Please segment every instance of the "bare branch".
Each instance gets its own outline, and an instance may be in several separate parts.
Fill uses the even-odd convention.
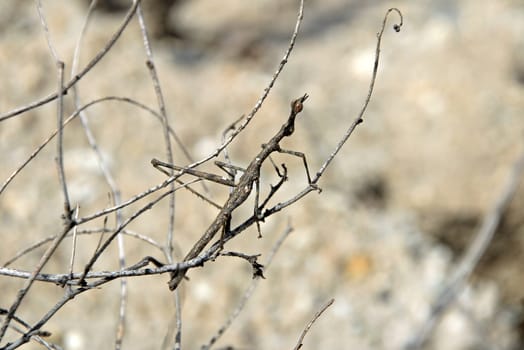
[[[84,68],[68,82],[64,86],[62,93],[64,93],[74,85],[94,67],[109,51],[113,46],[129,23],[135,12],[138,5],[141,0],[133,0],[133,4],[127,13],[121,25],[108,42]],[[0,115],[0,122],[8,119],[48,103],[58,98],[58,93],[53,93],[45,97],[21,107]]]
[[[256,278],[252,280],[250,285],[243,294],[240,300],[235,308],[231,314],[227,319],[224,324],[220,327],[216,333],[209,341],[206,345],[202,345],[201,350],[209,350],[227,330],[238,316],[244,308],[258,286],[260,279]],[[267,271],[274,257],[278,251],[284,241],[289,235],[293,230],[293,229],[289,222],[287,226],[283,233],[274,245],[270,252],[268,257],[264,264],[264,270]]]
[[[393,27],[396,32],[399,32],[403,24],[403,17],[401,12],[396,8],[390,8],[386,13],[383,20],[381,29],[377,34],[377,42],[375,52],[375,56],[372,75],[368,89],[368,93],[361,110],[333,151],[318,171],[312,182],[316,183],[320,178],[334,158],[349,138],[358,125],[363,122],[363,117],[366,111],[372,96],[377,75],[381,48],[381,43],[389,14],[393,11],[397,13],[400,18],[400,22],[398,24],[394,24]]]
[[[524,152],[522,152],[517,160],[514,164],[508,177],[499,195],[492,208],[487,212],[481,225],[473,240],[441,292],[434,301],[428,319],[423,323],[421,328],[416,332],[408,347],[411,349],[418,349],[422,347],[430,335],[434,327],[447,309],[456,299],[465,287],[470,276],[491,242],[502,217],[506,211],[524,176]]]
[[[312,319],[306,326],[298,340],[297,344],[294,349],[294,350],[298,350],[303,347],[303,342],[304,338],[314,323],[322,314],[325,310],[333,304],[334,300],[335,299],[330,299],[326,304],[319,309]]]
[[[281,73],[287,63],[295,44],[303,18],[304,4],[304,0],[300,0],[300,4],[294,30],[291,37],[290,42],[283,57],[280,62],[268,85],[265,87],[261,96],[251,111],[246,116],[242,123],[237,128],[227,128],[232,131],[229,136],[225,140],[213,153],[203,159],[188,165],[187,168],[193,168],[206,162],[216,157],[235,139],[238,134],[244,130],[256,114],[259,111]]]
[[[24,285],[19,291],[15,300],[9,309],[0,329],[0,340],[2,339],[10,323],[22,301],[27,294],[33,283],[43,268],[47,263],[56,250],[58,246],[69,231],[72,227],[72,221],[69,221],[67,226],[63,229],[62,233],[57,236],[50,246],[46,251],[40,260],[36,267],[30,275]]]
[[[173,156],[170,138],[169,135],[169,119],[167,115],[164,98],[155,65],[152,51],[141,7],[139,5],[137,12],[138,20],[142,34],[145,52],[147,59],[146,63],[153,85],[157,100],[158,106],[160,111],[165,145],[166,149],[166,155],[169,163],[173,163]],[[169,199],[169,226],[167,232],[166,244],[170,262],[172,261],[173,251],[173,242],[175,218],[175,193],[173,192]],[[170,188],[174,189],[174,184],[170,184]],[[173,175],[173,171],[170,171],[169,175]]]

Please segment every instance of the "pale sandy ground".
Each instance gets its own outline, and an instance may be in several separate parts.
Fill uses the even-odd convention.
[[[307,1],[302,29],[290,61],[263,108],[246,131],[229,150],[234,163],[244,166],[280,125],[287,114],[290,100],[306,92],[311,96],[297,124],[297,131],[283,146],[306,153],[313,172],[318,169],[361,106],[367,90],[377,32],[387,7],[398,6],[405,15],[405,26],[399,34],[387,30],[376,90],[365,120],[321,180],[322,194],[313,194],[262,225],[265,238],[258,240],[255,231],[247,232],[227,248],[262,254],[263,262],[290,219],[293,229],[243,312],[217,345],[237,349],[290,349],[316,310],[331,297],[336,300],[307,335],[304,349],[402,349],[412,339],[482,217],[495,200],[514,160],[524,147],[524,7],[521,1],[377,1],[321,0]],[[183,40],[163,37],[153,42],[154,55],[172,124],[194,157],[199,160],[217,147],[222,129],[253,106],[273,73],[288,43],[296,17],[297,1],[201,1],[187,1],[172,10],[170,19],[185,36]],[[520,349],[518,334],[522,300],[523,194],[521,190],[474,279],[434,332],[427,349]],[[1,1],[0,6],[0,110],[1,114],[56,90],[56,73],[33,2]],[[110,102],[89,110],[89,122],[125,200],[164,179],[149,163],[151,157],[165,158],[161,126],[154,118],[131,107]],[[2,263],[29,244],[60,231],[62,200],[54,162],[54,142],[0,196],[0,255]],[[229,315],[251,282],[249,266],[235,259],[224,258],[190,274],[191,282],[183,286],[183,348],[194,349],[207,342]],[[52,340],[66,349],[112,349],[117,319],[119,282],[115,282],[75,298],[43,328],[54,333]],[[79,84],[82,102],[108,95],[129,96],[157,109],[154,92],[145,65],[145,56],[138,26],[135,19],[114,48]],[[129,308],[124,349],[160,349],[174,313],[173,298],[166,285],[167,275],[129,279]],[[67,128],[64,142],[67,179],[73,203],[79,203],[82,216],[109,205],[108,190],[78,121]],[[1,183],[56,126],[54,103],[0,123],[0,175]],[[69,73],[75,44],[88,6],[82,1],[42,1],[54,44]],[[184,254],[217,212],[189,193],[178,193],[175,237],[178,256]],[[104,45],[124,15],[95,13],[81,52],[81,67]],[[33,324],[63,295],[61,287],[37,284],[21,306],[19,316]],[[145,214],[129,228],[164,243],[167,230],[167,207],[165,203]],[[277,200],[284,200],[303,188],[306,180],[300,162],[279,156],[289,167],[289,179]],[[125,239],[129,265],[146,255],[162,256],[155,248],[130,238]],[[0,277],[0,307],[7,309],[24,281]],[[45,271],[65,272],[70,253],[68,240]],[[96,238],[82,238],[76,266],[82,266],[96,245]],[[31,270],[44,250],[38,250],[15,263],[15,268]],[[117,269],[116,245],[94,270]],[[219,186],[209,185],[215,200],[223,201],[227,192]],[[263,187],[276,180],[270,167],[264,170]],[[188,163],[177,150],[175,156],[180,164]],[[249,203],[236,215],[249,214]],[[72,100],[66,100],[67,113],[73,110]],[[101,220],[87,226],[102,227]]]

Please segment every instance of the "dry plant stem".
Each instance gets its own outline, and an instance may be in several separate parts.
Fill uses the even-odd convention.
[[[142,34],[144,46],[147,58],[146,65],[150,74],[157,99],[158,105],[160,111],[166,150],[166,155],[169,163],[173,163],[174,161],[169,133],[170,128],[169,119],[167,115],[164,98],[155,66],[151,47],[147,32],[146,26],[140,5],[139,5],[137,13],[139,24]],[[169,199],[169,214],[168,227],[166,241],[166,256],[168,263],[172,264],[173,260],[174,245],[173,247],[174,236],[175,214],[175,192],[173,191]],[[182,325],[180,307],[180,299],[177,291],[174,298],[176,313],[176,334],[174,348],[181,348],[181,327]],[[170,189],[174,189],[174,183],[170,183]],[[169,175],[172,176],[174,172],[171,170]]]
[[[79,282],[81,285],[84,281],[85,277],[95,263],[101,255],[107,248],[117,235],[130,223],[146,211],[151,209],[155,205],[163,199],[168,196],[173,192],[182,188],[187,187],[183,185],[169,190],[162,194],[157,198],[151,201],[134,213],[117,227],[117,228],[104,242],[96,251],[92,257],[86,265],[85,265],[83,274]],[[193,182],[199,181],[201,179],[195,179]]]
[[[377,39],[372,77],[369,84],[368,93],[363,105],[358,115],[348,129],[333,151],[316,174],[312,182],[316,183],[337,154],[349,138],[357,126],[358,125],[363,122],[363,117],[371,99],[378,71],[379,59],[380,58],[381,42],[385,29],[388,17],[391,12],[396,12],[400,19],[399,24],[395,24],[393,27],[396,32],[399,32],[403,24],[403,17],[401,12],[396,8],[390,8],[386,13],[383,19],[382,25],[380,30],[377,34]]]
[[[300,3],[297,18],[292,36],[291,37],[290,42],[283,57],[280,62],[268,85],[265,87],[261,96],[253,108],[240,125],[235,129],[233,129],[230,135],[215,151],[215,152],[204,158],[187,166],[186,168],[194,168],[218,156],[233,140],[239,133],[243,131],[259,110],[264,102],[286,64],[295,45],[296,39],[298,35],[299,29],[303,19],[304,0],[301,0]]]
[[[504,186],[492,208],[486,214],[481,226],[454,272],[446,284],[446,286],[438,296],[432,306],[429,317],[415,334],[414,338],[407,347],[411,349],[418,349],[422,347],[429,337],[434,327],[446,310],[456,299],[465,286],[467,281],[491,242],[502,217],[507,210],[524,176],[524,153],[523,151],[513,166]]]
[[[72,227],[73,223],[69,221],[63,230],[61,234],[58,235],[51,245],[45,252],[36,267],[30,275],[27,280],[19,291],[15,300],[9,309],[0,329],[0,343],[9,325],[9,324],[16,312],[22,301],[27,294],[33,283],[45,265],[49,260],[56,250],[58,246],[69,231]]]
[[[47,337],[52,333],[50,333],[46,331],[39,331],[32,336],[32,339],[44,347],[51,350],[60,350],[62,349],[55,344],[52,345],[44,340],[43,337]],[[15,325],[11,325],[10,328],[16,332],[20,334],[24,334],[26,332]],[[25,329],[30,329],[30,325],[28,325],[23,327],[27,328]]]
[[[38,333],[40,328],[61,308],[68,302],[79,294],[92,289],[98,288],[104,284],[116,279],[124,277],[142,276],[165,273],[175,271],[179,269],[184,270],[201,265],[206,261],[214,257],[215,250],[211,249],[194,260],[172,265],[165,265],[161,267],[153,268],[146,268],[134,270],[130,270],[126,269],[113,272],[102,272],[90,273],[86,276],[77,273],[72,276],[68,274],[53,275],[43,274],[38,275],[38,280],[58,284],[65,284],[73,286],[79,286],[81,278],[92,279],[96,279],[94,283],[89,283],[82,287],[74,289],[67,289],[62,299],[56,303],[54,307],[48,312],[30,329],[19,339],[4,349],[13,349],[29,341],[32,336]],[[268,266],[283,241],[292,230],[289,226],[283,235],[276,244],[271,253],[265,265]],[[9,275],[22,278],[30,278],[29,273],[22,273],[13,269],[12,271],[18,273]],[[9,269],[0,268],[0,273]],[[244,303],[250,297],[246,295]]]
[[[200,350],[209,350],[219,339],[227,330],[238,316],[244,308],[248,301],[250,299],[259,283],[260,279],[258,278],[254,278],[251,283],[244,293],[238,304],[225,322],[218,330],[214,336],[209,340],[208,344],[202,346]],[[266,261],[263,265],[265,270],[266,272],[276,254],[284,241],[289,235],[293,230],[293,229],[289,222],[284,232],[274,245]]]
[[[50,35],[47,23],[42,6],[41,0],[37,0],[37,10],[42,27],[47,44],[54,61],[56,62],[60,61],[59,57],[53,45],[52,44]]]
[[[141,0],[133,0],[133,3],[130,9],[127,13],[121,25],[108,42],[86,66],[81,71],[65,84],[62,93],[66,93],[68,89],[74,85],[94,67],[109,51],[113,46],[129,23],[135,12],[138,5]],[[48,103],[58,98],[58,93],[52,93],[52,94],[33,102],[0,115],[0,122],[18,115]]]
[[[61,185],[64,197],[64,218],[66,221],[71,220],[71,216],[72,212],[70,202],[64,168],[63,159],[63,97],[62,90],[64,79],[64,63],[61,61],[57,61],[58,73],[59,75],[57,109],[57,128],[58,132],[57,143],[57,165],[60,185]]]
[[[191,260],[198,256],[221,229],[222,231],[222,242],[225,235],[229,233],[230,227],[231,216],[234,210],[242,204],[249,196],[255,184],[258,194],[258,184],[260,173],[260,169],[264,161],[269,157],[271,153],[281,151],[279,143],[284,138],[292,135],[295,127],[295,119],[302,110],[304,101],[309,97],[305,94],[291,103],[291,111],[288,120],[284,123],[280,129],[267,143],[263,145],[260,152],[247,167],[244,173],[240,178],[237,185],[217,216],[203,235],[194,245],[184,258],[184,261]],[[174,273],[169,283],[169,289],[175,290],[185,275],[185,271]],[[256,201],[255,206],[255,216],[258,216],[258,204]],[[155,165],[155,159],[151,162]]]
[[[115,204],[119,204],[120,200],[120,192],[116,183],[101,153],[94,136],[89,126],[87,111],[81,105],[78,85],[74,85],[72,88],[75,107],[79,112],[78,113],[83,128],[88,141],[97,158],[98,164],[101,170],[105,180],[110,187]],[[97,0],[92,0],[87,15],[74,51],[71,75],[74,76],[77,70],[80,54],[80,50],[93,9],[94,10]],[[117,218],[117,222],[120,218],[120,213],[118,210],[116,214]]]
[[[136,101],[123,97],[109,96],[94,100],[79,108],[70,116],[63,122],[62,127],[64,127],[75,118],[83,111],[88,108],[96,104],[108,101],[114,100],[129,103],[134,105],[151,113],[158,118],[159,116],[152,110],[148,107]],[[58,133],[58,127],[41,145],[37,147],[29,157],[7,178],[4,182],[0,188],[0,195],[6,189],[9,184],[25,167],[30,161],[34,159],[38,154]]]
[[[22,327],[26,329],[30,329],[31,328],[30,324],[25,321],[22,319],[16,316],[14,316],[13,321],[19,323]],[[41,337],[35,335],[34,339],[41,344],[48,347],[48,343],[44,341]],[[26,332],[13,324],[9,327],[17,332],[18,333],[23,334]],[[49,336],[50,333],[46,331],[40,331],[41,336]],[[0,308],[0,315],[7,313],[7,310]]]
[[[334,300],[335,299],[330,299],[325,305],[320,308],[314,316],[313,318],[307,325],[300,336],[296,346],[295,346],[294,350],[298,350],[302,348],[304,338],[314,323],[322,314],[325,310],[333,304]]]
[[[153,85],[158,105],[162,119],[163,132],[166,150],[166,155],[169,163],[173,163],[173,156],[171,147],[171,143],[169,135],[169,121],[166,110],[164,99],[157,72],[155,67],[153,55],[146,27],[141,8],[139,5],[137,11],[138,22],[142,33],[143,41],[147,59],[146,63]],[[175,217],[175,198],[174,191],[169,200],[169,225],[167,235],[167,247],[169,255],[169,262],[172,263],[173,247],[173,240]],[[170,184],[171,190],[174,186],[174,184]],[[170,175],[174,175],[172,171]]]
[[[85,291],[98,288],[103,285],[117,278],[143,275],[149,275],[153,274],[164,273],[175,270],[179,268],[185,269],[192,266],[197,266],[203,264],[203,262],[211,258],[211,256],[205,256],[189,262],[152,269],[148,268],[139,270],[125,270],[109,273],[101,273],[92,274],[94,278],[98,278],[98,280],[85,286],[74,289],[66,289],[64,295],[45,315],[17,340],[1,349],[4,350],[13,350],[26,343],[35,335],[41,334],[40,328],[48,322],[66,303]],[[65,274],[62,278],[69,280],[70,276]],[[81,278],[80,274],[75,274],[74,279]],[[58,281],[57,283],[63,283],[63,281]]]
[[[177,180],[179,176],[173,176],[162,183],[151,188],[135,196],[127,201],[78,220],[76,224],[81,224],[94,219],[119,210],[165,187],[169,184]],[[77,110],[63,122],[63,126],[67,125],[83,111],[97,104],[107,101],[117,101],[131,104],[150,113],[157,118],[161,118],[161,116],[153,110],[140,102],[125,97],[113,96],[109,96],[98,99],[96,99],[86,104]],[[40,152],[58,133],[58,128],[39,146],[33,152],[4,182],[0,188],[0,195],[4,191],[11,182]],[[186,183],[186,187],[195,194],[204,200],[209,201],[207,198],[191,188]],[[175,132],[171,129],[170,130],[171,135],[176,139],[177,139]],[[209,202],[214,206],[218,207],[217,203]],[[187,154],[189,160],[190,159],[189,154]]]
[[[78,226],[73,226],[72,238],[71,257],[70,262],[70,266],[69,273],[72,275],[74,271],[74,263],[76,255],[76,248],[77,240]],[[75,220],[78,219],[79,212],[79,208],[78,203],[75,210]]]
[[[82,126],[89,143],[97,158],[98,164],[107,183],[111,190],[114,205],[120,204],[121,200],[120,191],[100,151],[95,138],[89,126],[87,112],[82,110],[79,115]],[[125,320],[127,301],[127,280],[124,278],[120,280],[120,304],[118,322],[115,340],[115,348],[120,350],[125,330]],[[72,69],[71,76],[75,75],[77,70],[80,54],[80,50],[91,16],[96,5],[97,1],[93,0],[90,4],[85,20],[74,50]],[[121,269],[125,268],[126,263],[124,241],[122,235],[118,235],[117,239],[119,260],[119,265]],[[80,110],[81,104],[79,94],[78,84],[74,84],[72,88],[75,107]],[[122,222],[122,215],[120,210],[115,211],[116,223],[119,226]],[[77,227],[75,225],[74,232],[76,233]]]
[[[262,95],[257,102],[254,107],[239,126],[238,128],[234,130],[226,141],[215,152],[216,155],[220,154],[225,147],[230,144],[233,140],[249,123],[261,107],[287,62],[294,47],[303,18],[304,4],[304,0],[301,0],[300,3],[296,22],[295,23],[295,27],[287,49],[283,57],[280,62],[278,67],[268,85],[265,87]]]
[[[146,111],[161,120],[161,116],[155,111],[143,104],[135,100],[130,99],[126,97],[112,96],[108,96],[102,98],[96,99],[79,108],[63,122],[63,126],[67,125],[83,111],[97,104],[107,101],[115,101],[127,103],[135,106]],[[158,190],[167,186],[166,182],[177,181],[178,175],[172,178],[167,180],[160,186],[156,186],[135,197],[131,200],[94,214],[89,217],[79,220],[78,224],[100,217],[123,208]],[[33,152],[4,182],[0,188],[0,195],[4,191],[11,182],[40,152],[58,133],[58,128],[39,146]],[[211,202],[207,198],[191,188],[192,187],[186,187],[193,193],[216,207],[220,207],[215,203]],[[178,143],[179,140],[175,133],[171,128],[170,133]],[[188,160],[192,160],[189,154],[186,150],[185,154]]]
[[[175,328],[176,330],[174,342],[174,350],[180,350],[181,348],[182,334],[182,320],[181,315],[180,317],[182,311],[181,308],[181,301],[180,294],[177,290],[174,294],[175,302],[175,313],[176,311],[175,320]]]
[[[74,298],[78,295],[90,289],[90,288],[78,288],[74,290],[72,289],[65,289],[65,293],[63,297],[34,325],[17,340],[5,346],[2,350],[11,350],[15,349],[28,342],[33,336],[37,335],[41,332],[40,328],[48,322],[66,303]],[[95,285],[91,288],[96,288],[99,285]]]
[[[216,257],[216,252],[219,248],[214,246],[198,257],[189,261],[171,264],[167,264],[160,267],[150,268],[143,268],[139,267],[135,269],[131,269],[127,268],[122,270],[114,271],[90,272],[86,274],[82,273],[75,273],[72,275],[68,273],[60,274],[38,274],[34,279],[43,282],[62,285],[78,286],[81,285],[82,288],[92,288],[119,278],[164,274],[170,272],[185,270],[199,266],[201,266],[206,262]],[[27,279],[31,278],[32,273],[25,271],[18,270],[2,267],[0,267],[0,275],[8,276],[23,279]],[[96,282],[88,283],[85,281],[96,279]],[[132,267],[137,266],[135,263]]]
[[[136,269],[128,268],[118,271],[103,272],[75,273],[72,275],[68,274],[43,274],[39,273],[34,279],[38,281],[62,285],[65,284],[74,286],[83,285],[84,288],[94,288],[115,279],[126,277],[134,277],[150,275],[163,274],[168,272],[183,271],[196,267],[203,266],[204,263],[215,258],[220,246],[220,242],[216,242],[206,251],[194,259],[174,264],[153,268]],[[30,279],[33,273],[2,267],[0,267],[0,275],[8,276],[25,279]],[[232,239],[254,223],[256,219],[253,215],[248,221],[248,225],[243,224],[242,227],[238,227],[233,230],[230,235],[224,238],[224,243]],[[85,283],[80,281],[95,279],[99,281],[92,283]]]
[[[47,243],[52,241],[56,238],[56,234],[43,239],[22,250],[18,252],[11,258],[0,266],[7,267],[20,258],[25,255],[31,252]],[[158,249],[162,253],[164,252],[161,244],[150,237],[133,231],[127,230],[123,230],[122,234],[142,241]],[[85,235],[102,234],[114,231],[106,228],[99,228],[101,229],[77,230],[75,235]],[[74,237],[73,233],[68,233],[65,238]],[[0,270],[0,275],[2,274]]]
[[[58,57],[52,44],[44,15],[42,10],[40,1],[37,1],[37,8],[42,25],[44,29],[44,33],[51,53],[56,62],[58,71],[58,78],[57,125],[58,134],[57,147],[57,163],[60,183],[64,194],[64,210],[65,226],[63,231],[43,255],[30,277],[26,282],[23,287],[18,293],[16,298],[9,310],[0,329],[0,343],[3,338],[8,327],[19,306],[27,294],[33,283],[37,274],[39,274],[56,250],[56,249],[70,229],[74,226],[71,217],[71,213],[70,204],[65,177],[63,162],[63,133],[63,97],[64,75],[64,63]]]
[[[367,95],[362,108],[357,116],[351,124],[346,132],[336,146],[333,152],[328,157],[311,181],[311,184],[316,184],[327,168],[355,130],[358,125],[363,122],[363,117],[368,106],[372,96],[377,75],[380,55],[381,43],[388,17],[391,12],[396,12],[400,18],[399,24],[395,24],[393,27],[396,32],[399,32],[403,24],[403,17],[400,11],[395,8],[390,8],[386,13],[383,20],[381,29],[377,34],[377,42],[375,52],[375,57],[373,67],[373,71],[369,86]],[[262,219],[274,214],[298,201],[312,191],[316,190],[316,187],[310,185],[293,197],[285,202],[279,203],[273,207],[265,210],[262,215]],[[241,225],[239,225],[239,228],[249,224],[250,219],[249,219]]]

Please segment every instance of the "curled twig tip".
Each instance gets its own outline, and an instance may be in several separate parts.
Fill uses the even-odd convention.
[[[393,25],[393,30],[394,28],[395,32],[400,32],[401,28],[403,24],[403,17],[402,13],[399,9],[395,8],[390,8],[387,12],[384,19],[385,21],[389,14],[389,13],[393,11],[397,13],[398,14],[400,19],[400,23],[396,24]]]

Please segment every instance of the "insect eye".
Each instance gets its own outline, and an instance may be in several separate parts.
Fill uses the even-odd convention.
[[[294,101],[292,108],[294,113],[297,114],[303,110],[303,103],[299,100]]]

